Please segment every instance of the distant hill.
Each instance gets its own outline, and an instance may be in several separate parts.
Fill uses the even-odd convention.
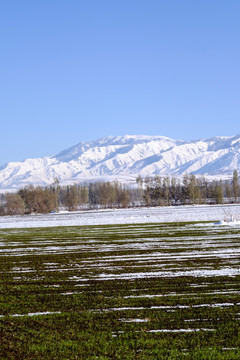
[[[216,176],[231,176],[234,169],[240,169],[240,135],[229,137],[215,137],[193,141],[175,140],[161,136],[153,136],[128,135],[116,137],[112,136],[89,142],[78,144],[53,156],[25,160],[20,162],[10,162],[0,167],[0,190],[15,189],[29,185],[50,185],[56,176],[62,184],[101,179],[115,179],[120,180],[137,177],[140,173],[141,177],[159,175],[181,175],[185,173],[192,173],[197,175]]]

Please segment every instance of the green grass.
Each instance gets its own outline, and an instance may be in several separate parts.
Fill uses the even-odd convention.
[[[213,227],[209,224],[187,223],[176,223],[172,224],[150,224],[99,226],[12,230],[0,230],[0,359],[232,359],[240,359],[240,276],[237,272],[240,264],[240,230],[236,228]],[[45,313],[49,314],[29,316],[30,313]]]

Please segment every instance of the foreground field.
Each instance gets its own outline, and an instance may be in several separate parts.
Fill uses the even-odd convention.
[[[0,230],[0,343],[0,359],[6,359],[240,359],[240,297],[240,228],[215,226],[209,223],[169,223],[167,224],[146,224],[70,227]]]

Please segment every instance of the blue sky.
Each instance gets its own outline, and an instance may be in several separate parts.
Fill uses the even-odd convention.
[[[187,140],[210,137],[216,135],[232,135],[240,133],[240,0],[234,0],[115,0],[40,0],[9,0],[0,2],[0,129],[1,133],[0,152],[0,163],[54,154],[79,142],[91,140],[110,135],[139,134],[160,135]]]

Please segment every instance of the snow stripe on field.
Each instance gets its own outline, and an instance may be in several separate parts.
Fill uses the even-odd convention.
[[[51,312],[48,311],[44,312],[39,312],[23,314],[12,314],[5,316],[7,315],[0,315],[0,318],[13,317],[21,317],[30,316],[28,317],[37,316],[50,315],[54,314],[58,314],[62,313],[58,311],[54,312]]]

